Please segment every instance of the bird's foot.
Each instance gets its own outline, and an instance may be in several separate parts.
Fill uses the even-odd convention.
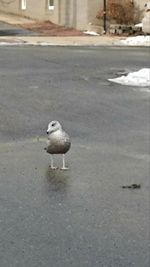
[[[49,166],[51,170],[57,170],[59,168],[54,166]]]
[[[60,170],[69,170],[69,168],[67,167],[64,167],[60,168]]]

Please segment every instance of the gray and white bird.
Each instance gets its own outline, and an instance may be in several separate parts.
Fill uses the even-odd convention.
[[[51,121],[48,125],[47,133],[48,135],[47,147],[46,149],[47,153],[51,154],[51,169],[55,169],[58,168],[54,166],[53,154],[62,154],[62,170],[66,170],[68,169],[65,164],[65,155],[68,151],[70,149],[71,143],[69,135],[63,130],[61,124],[57,121]]]

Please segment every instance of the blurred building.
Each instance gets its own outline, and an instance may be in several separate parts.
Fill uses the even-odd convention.
[[[150,1],[147,1],[145,4],[145,8],[144,17],[142,21],[143,27],[142,28],[144,33],[146,34],[150,34]]]
[[[9,13],[11,13],[31,18],[41,20],[49,20],[57,24],[76,28],[82,30],[87,30],[89,24],[95,23],[96,17],[98,10],[103,10],[104,0],[37,0],[0,0],[0,10]],[[144,9],[145,0],[133,0],[142,9]],[[132,1],[130,0],[123,0],[125,1]],[[122,0],[119,0],[119,2],[120,3]],[[118,1],[118,0],[113,0],[114,1]]]

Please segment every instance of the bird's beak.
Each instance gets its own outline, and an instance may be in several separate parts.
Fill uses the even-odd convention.
[[[49,134],[49,131],[47,129],[47,134]]]

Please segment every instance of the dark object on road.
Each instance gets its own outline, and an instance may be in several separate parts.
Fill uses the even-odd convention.
[[[121,186],[121,188],[126,189],[140,189],[141,187],[141,185],[139,184],[133,184],[131,185],[125,185]]]
[[[56,168],[53,163],[54,163],[52,154],[62,154],[63,165],[61,169],[64,170],[68,169],[65,165],[65,153],[67,153],[70,148],[71,144],[70,138],[68,134],[63,130],[61,124],[57,121],[51,121],[48,125],[47,133],[48,135],[48,144],[46,149],[47,153],[51,154],[51,169],[56,169]]]

